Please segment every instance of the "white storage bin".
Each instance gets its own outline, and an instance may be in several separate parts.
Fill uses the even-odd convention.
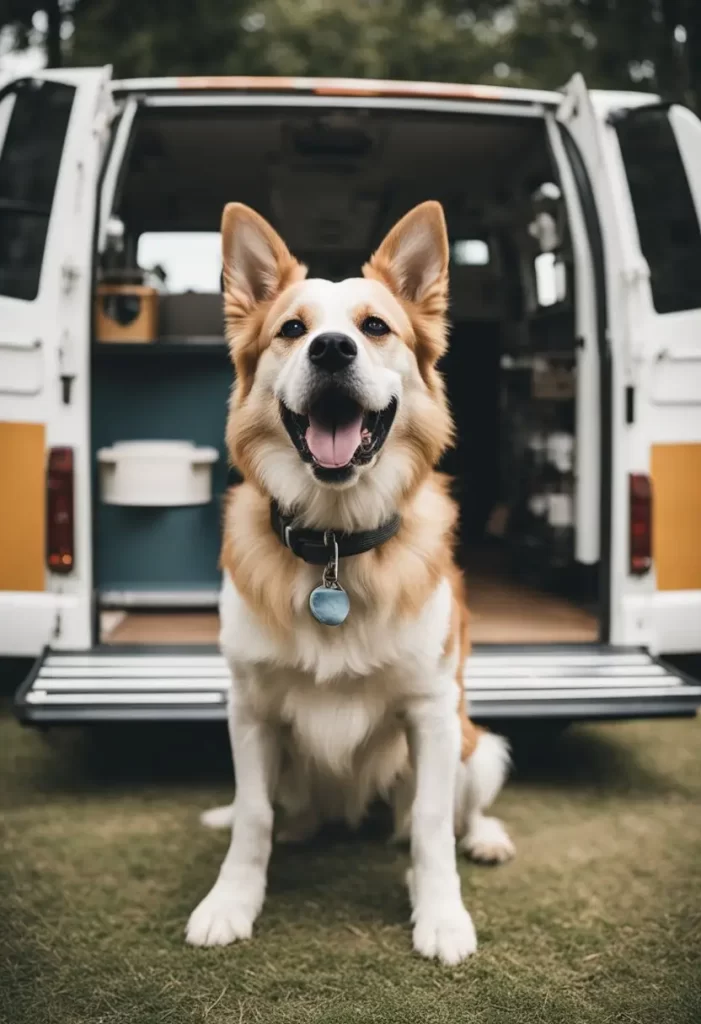
[[[207,504],[212,498],[212,465],[218,460],[218,452],[212,447],[198,447],[187,441],[157,441],[116,442],[112,447],[100,449],[97,454],[99,469],[101,499],[108,504],[126,506],[167,507]]]

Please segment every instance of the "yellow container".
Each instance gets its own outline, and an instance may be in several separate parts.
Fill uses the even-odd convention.
[[[149,343],[157,340],[158,330],[158,290],[149,286],[133,284],[101,284],[97,286],[95,320],[96,340],[100,342],[115,343]]]

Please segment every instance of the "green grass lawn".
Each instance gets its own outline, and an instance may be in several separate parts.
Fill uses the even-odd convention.
[[[197,812],[230,796],[228,757],[222,733],[201,730],[124,727],[106,732],[41,734],[21,729],[7,712],[0,720],[1,852],[0,891],[0,1020],[9,1024],[225,1024],[279,1022],[436,1024],[440,1022],[701,1023],[701,726],[692,720],[574,727],[551,744],[517,748],[516,774],[499,800],[498,811],[506,820],[519,849],[516,861],[497,870],[462,863],[463,891],[481,940],[477,957],[454,969],[423,961],[411,952],[408,903],[403,881],[408,853],[389,846],[379,818],[358,839],[331,833],[308,848],[273,853],[268,898],[252,942],[224,949],[196,950],[183,944],[187,915],[213,882],[228,839],[198,826]]]

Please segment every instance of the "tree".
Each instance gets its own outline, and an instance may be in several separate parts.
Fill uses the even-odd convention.
[[[45,15],[46,27],[43,33],[47,62],[49,67],[59,67],[62,63],[61,26],[63,17],[59,0],[45,0],[41,3],[36,0],[0,0],[0,28],[9,28],[14,34],[17,48],[26,48],[36,17],[40,13]]]
[[[111,63],[116,77],[145,77],[159,75],[229,73],[245,34],[242,19],[250,4],[250,0],[113,0],[77,0],[73,13],[75,31],[70,42],[70,60],[79,65]]]
[[[112,63],[117,77],[186,74],[244,74],[329,75],[485,82],[558,88],[577,69],[593,87],[654,89],[691,103],[701,97],[701,0],[401,0],[146,0],[43,0],[0,0],[0,27],[10,25],[18,46],[27,45],[38,10],[46,13],[45,45],[48,65]],[[74,27],[72,36],[62,43],[62,29]]]

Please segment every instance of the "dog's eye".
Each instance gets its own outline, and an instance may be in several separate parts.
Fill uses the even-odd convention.
[[[374,316],[368,316],[363,321],[360,326],[362,332],[373,337],[381,337],[390,333],[390,327],[381,318]]]
[[[305,334],[307,330],[306,326],[302,320],[296,318],[285,321],[279,331],[279,336],[290,339],[295,339],[300,337]]]

